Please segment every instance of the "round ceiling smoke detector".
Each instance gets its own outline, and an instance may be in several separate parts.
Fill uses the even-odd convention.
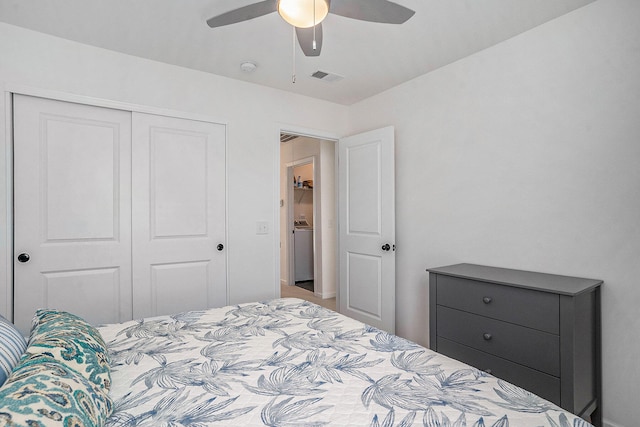
[[[250,73],[254,72],[257,68],[257,66],[254,62],[248,61],[247,61],[240,64],[240,68],[243,72]]]

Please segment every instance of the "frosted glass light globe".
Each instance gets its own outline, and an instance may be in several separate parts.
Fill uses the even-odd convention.
[[[279,0],[277,6],[278,12],[282,17],[286,21],[293,26],[301,28],[309,28],[322,22],[326,17],[329,10],[326,0]],[[314,2],[315,4],[315,17],[314,14]]]

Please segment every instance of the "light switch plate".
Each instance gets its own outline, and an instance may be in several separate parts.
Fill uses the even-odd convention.
[[[269,233],[269,229],[268,222],[266,221],[258,221],[256,224],[256,234],[267,234]]]

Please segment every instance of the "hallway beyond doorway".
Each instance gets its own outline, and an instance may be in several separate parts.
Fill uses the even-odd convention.
[[[306,281],[297,281],[295,284],[295,286],[306,290],[312,292],[314,292],[314,281],[312,280],[308,280]]]
[[[336,297],[332,298],[324,299],[317,297],[314,293],[301,288],[296,286],[290,286],[281,284],[281,298],[297,298],[305,300],[316,304],[334,311],[336,311]]]

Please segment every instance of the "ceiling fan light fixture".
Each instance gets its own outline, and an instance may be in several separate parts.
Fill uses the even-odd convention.
[[[310,28],[322,22],[326,17],[329,11],[329,7],[326,0],[279,0],[277,6],[278,12],[285,21],[294,26],[300,28]]]

